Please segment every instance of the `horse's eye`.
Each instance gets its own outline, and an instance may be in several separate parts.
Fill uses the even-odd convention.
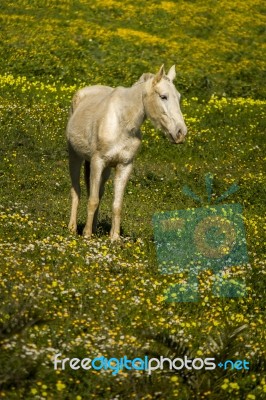
[[[167,95],[160,95],[159,93],[160,98],[163,100],[167,100],[168,99]]]

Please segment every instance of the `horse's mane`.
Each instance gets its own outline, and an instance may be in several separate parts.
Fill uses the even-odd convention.
[[[139,79],[131,86],[133,86],[143,83],[152,78],[156,75],[155,74],[149,73],[143,73]],[[167,77],[169,76],[164,75],[163,78],[164,79],[169,81],[171,80]]]
[[[150,79],[154,77],[155,75],[151,73],[143,73],[139,79],[131,86],[133,86],[143,83]]]

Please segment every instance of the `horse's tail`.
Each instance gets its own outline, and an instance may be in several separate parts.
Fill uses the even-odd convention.
[[[72,99],[71,108],[70,106],[69,116],[71,116],[73,114],[81,100],[89,93],[90,93],[91,89],[90,87],[84,87],[76,92]]]
[[[80,97],[79,92],[80,91],[76,92],[72,99],[72,100],[69,112],[69,117],[73,114],[77,106],[80,101]]]

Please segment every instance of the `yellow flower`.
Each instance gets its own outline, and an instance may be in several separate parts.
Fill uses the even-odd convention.
[[[173,376],[172,378],[171,376],[171,381],[173,382],[177,382],[178,381],[178,377],[177,376]]]
[[[231,382],[230,384],[229,384],[232,389],[238,390],[239,388],[239,387],[238,383]]]
[[[60,391],[64,390],[66,387],[67,386],[60,381],[58,381],[56,385],[57,390]]]
[[[221,384],[221,388],[224,390],[226,390],[228,386],[227,382],[226,384],[225,382],[222,386]]]

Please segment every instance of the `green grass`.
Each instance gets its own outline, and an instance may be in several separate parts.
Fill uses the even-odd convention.
[[[0,399],[181,399],[262,399],[265,394],[264,364],[265,340],[265,266],[264,249],[265,177],[264,173],[265,145],[263,120],[265,105],[262,81],[264,61],[262,49],[262,5],[260,1],[182,1],[174,2],[112,1],[21,1],[2,1],[0,7],[1,28],[0,63],[0,183],[1,191],[0,226],[1,264],[0,273]],[[77,88],[95,83],[130,86],[144,72],[155,72],[164,61],[167,68],[176,63],[178,72],[176,85],[182,94],[182,109],[189,131],[185,145],[174,146],[147,121],[143,127],[143,141],[124,198],[121,243],[112,245],[108,239],[113,191],[112,180],[108,181],[101,209],[97,235],[89,241],[68,232],[67,227],[70,211],[69,180],[65,130],[71,98]],[[214,201],[236,181],[240,190],[223,202],[243,204],[249,262],[245,267],[234,266],[228,270],[229,277],[243,277],[248,292],[244,298],[218,298],[212,295],[213,271],[203,271],[200,275],[200,301],[196,303],[166,302],[164,296],[165,290],[172,284],[185,281],[183,274],[163,275],[158,268],[152,221],[153,213],[198,207],[197,203],[181,191],[186,184],[208,204],[204,176],[210,172],[214,175]],[[250,371],[224,370],[187,372],[155,371],[150,377],[145,373],[125,370],[114,376],[109,371],[53,370],[53,356],[59,351],[66,357],[92,358],[101,355],[118,358],[126,355],[130,358],[147,356],[184,357],[213,357],[217,360],[245,359],[250,362]],[[82,200],[79,212],[79,232],[85,224],[86,208],[85,188],[83,184]]]

